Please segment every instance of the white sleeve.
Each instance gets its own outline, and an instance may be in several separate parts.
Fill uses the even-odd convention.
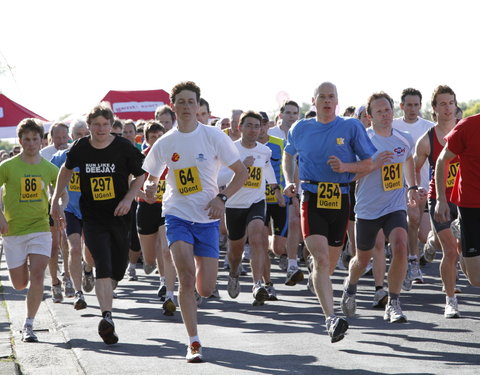
[[[230,167],[222,166],[219,171],[217,180],[217,184],[219,187],[226,186],[231,180],[234,174],[234,172],[229,168]]]
[[[160,151],[159,147],[154,146],[158,146],[158,142],[156,142],[144,160],[142,168],[151,175],[155,177],[160,177],[166,167],[166,163],[162,159],[159,151]]]
[[[271,158],[272,152],[269,148],[268,150],[268,154],[266,157],[266,162],[263,169],[264,169],[265,173],[264,174],[267,184],[278,184],[275,173],[272,166],[270,162]]]

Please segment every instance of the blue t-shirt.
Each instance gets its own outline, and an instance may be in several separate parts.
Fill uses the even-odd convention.
[[[78,219],[82,220],[82,215],[80,210],[79,203],[81,195],[80,191],[74,191],[70,189],[76,189],[75,186],[79,187],[79,181],[75,181],[79,178],[79,168],[74,168],[72,178],[73,181],[70,181],[67,187],[68,197],[69,195],[69,200],[65,211],[69,212],[76,216]],[[50,162],[60,168],[65,162],[68,149],[64,150],[61,150],[55,153],[52,158]]]
[[[337,156],[343,163],[352,163],[357,161],[357,156],[359,160],[369,159],[377,150],[368,137],[364,127],[358,119],[337,117],[332,122],[325,124],[319,122],[314,119],[302,119],[292,126],[288,134],[285,151],[293,155],[298,153],[299,167],[299,179],[321,182],[346,183],[350,182],[356,174],[350,173],[335,173],[327,162],[330,156]],[[302,183],[302,189],[317,193],[318,185]],[[348,193],[349,186],[341,187],[343,193]]]
[[[373,129],[368,129],[368,133],[373,143],[378,150],[374,157],[379,153],[385,151],[390,151],[394,153],[394,157],[389,163],[374,171],[359,180],[357,185],[355,211],[357,218],[363,219],[372,220],[393,212],[407,209],[404,172],[404,162],[412,155],[414,148],[414,144],[413,139],[409,133],[403,132],[393,129],[390,137],[384,137],[376,134]],[[400,184],[395,185],[395,177],[401,170],[401,177]],[[385,190],[385,185],[393,190]]]
[[[265,145],[269,147],[272,151],[272,155],[270,161],[276,177],[278,185],[285,189],[285,181],[282,168],[282,161],[283,153],[285,146],[285,142],[283,139],[270,135],[268,141]],[[275,198],[268,199],[268,192],[269,187],[267,185],[267,204],[278,204]],[[286,202],[289,203],[289,197],[284,196]]]

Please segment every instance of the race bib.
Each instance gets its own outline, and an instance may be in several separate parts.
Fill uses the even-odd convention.
[[[272,186],[274,185],[267,184],[266,187],[265,196],[266,194],[266,202],[269,203],[277,203],[277,199],[275,195],[275,190]]]
[[[164,180],[160,180],[157,187],[156,198],[157,201],[163,201],[163,196],[165,192],[166,188],[166,181]]]
[[[177,188],[180,194],[184,195],[188,195],[200,192],[202,191],[202,186],[200,181],[198,168],[195,166],[191,167],[180,169],[174,170],[175,177]]]
[[[243,187],[250,188],[259,189],[261,185],[262,179],[262,168],[260,167],[259,167],[252,166],[248,167],[248,177]]]
[[[69,191],[76,192],[80,192],[80,173],[78,172],[73,172],[72,176],[69,182],[68,189]]]
[[[42,183],[41,177],[21,177],[21,190],[20,195],[21,193],[20,201],[32,201],[41,199]]]
[[[340,185],[337,183],[323,182],[318,183],[317,200],[317,208],[332,209],[341,209],[341,194]]]
[[[113,184],[113,176],[103,176],[101,177],[91,177],[90,179],[92,194],[94,200],[106,200],[115,198],[115,192]]]
[[[455,162],[457,163],[450,163],[449,165],[448,178],[447,176],[446,187],[449,188],[450,188],[454,186],[455,179],[458,171],[459,166],[459,162]]]
[[[389,191],[399,189],[403,187],[402,167],[400,163],[393,163],[395,164],[390,164],[382,166],[382,182],[384,191]]]

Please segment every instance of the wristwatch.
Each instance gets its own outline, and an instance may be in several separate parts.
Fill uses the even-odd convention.
[[[217,197],[221,199],[223,203],[227,203],[226,202],[228,198],[225,194],[220,193],[216,195],[218,196]]]

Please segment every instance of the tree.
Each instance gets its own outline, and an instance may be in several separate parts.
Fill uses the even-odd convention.
[[[459,107],[463,110],[463,117],[467,117],[480,113],[480,100],[476,99],[478,100],[471,100],[467,102],[464,102],[458,103]]]

